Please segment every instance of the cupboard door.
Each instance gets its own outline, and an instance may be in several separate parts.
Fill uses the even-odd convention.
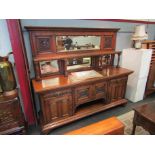
[[[85,103],[90,101],[92,97],[91,93],[92,91],[92,86],[90,85],[86,85],[88,86],[83,86],[75,88],[75,104],[77,105],[81,105],[79,104]]]
[[[105,32],[102,39],[102,45],[103,43],[102,47],[103,49],[107,49],[111,50],[115,49],[115,46],[116,34],[111,32]]]
[[[107,83],[105,82],[99,82],[101,83],[96,83],[94,86],[94,93],[95,99],[106,98],[107,88]]]
[[[109,93],[108,97],[109,95],[109,102],[114,102],[124,98],[125,96],[126,87],[127,83],[127,77],[122,77],[124,78],[115,79],[110,81],[108,95]]]
[[[68,116],[72,115],[72,108],[73,110],[72,103],[72,96],[70,95],[64,95],[66,96],[62,96],[56,97],[46,98],[44,101],[45,108],[44,111],[45,109],[44,116],[44,120],[46,123],[60,119]]]

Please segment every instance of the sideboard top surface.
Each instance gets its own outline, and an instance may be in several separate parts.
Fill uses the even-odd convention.
[[[59,75],[51,77],[45,78],[39,81],[38,81],[34,79],[32,80],[34,91],[37,93],[41,93],[46,91],[53,90],[61,88],[61,89],[64,88],[70,87],[76,85],[83,84],[91,82],[94,82],[98,80],[110,79],[115,78],[121,76],[128,75],[132,73],[133,73],[133,71],[123,68],[119,67],[119,68],[114,67],[110,67],[106,69],[105,69],[102,71],[96,71],[103,75],[103,77],[97,78],[93,78],[85,80],[74,82],[76,81],[72,82],[70,79],[70,74],[66,77],[63,75]],[[46,81],[47,79],[47,85],[43,84],[44,79]],[[48,84],[48,80],[53,80],[53,82],[49,82],[49,86]]]

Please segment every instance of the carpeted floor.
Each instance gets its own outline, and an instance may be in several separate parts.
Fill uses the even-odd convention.
[[[127,135],[131,135],[132,131],[133,123],[132,125],[133,120],[134,112],[133,110],[129,112],[124,114],[117,117],[122,123],[123,121],[124,126],[125,124],[125,129],[124,134]],[[141,127],[139,126],[136,127],[135,135],[149,135],[149,133]]]

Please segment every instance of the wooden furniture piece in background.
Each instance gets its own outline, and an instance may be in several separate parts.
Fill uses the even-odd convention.
[[[155,135],[155,102],[147,104],[146,104],[133,108],[134,112],[135,111],[134,115],[133,124],[133,129],[132,134],[134,134],[136,129],[136,126],[141,126],[151,134]]]
[[[0,135],[5,134],[3,135],[10,134],[17,134],[15,133],[21,134],[25,134],[25,125],[23,113],[22,113],[18,97],[13,98],[9,98],[3,97],[1,95],[0,100]]]
[[[144,41],[142,44],[142,48],[151,49],[153,49],[151,63],[150,65],[150,69],[148,78],[145,92],[146,96],[154,92],[155,92],[155,41],[151,40],[146,40],[148,41]]]
[[[64,28],[42,27],[26,27],[30,34],[30,41],[31,45],[35,71],[35,79],[32,80],[34,91],[39,95],[41,111],[40,112],[40,119],[41,129],[43,133],[48,133],[52,129],[74,121],[82,118],[105,110],[116,106],[126,104],[127,100],[124,98],[125,94],[128,75],[132,73],[132,71],[119,67],[119,63],[120,57],[121,52],[115,52],[116,36],[117,29],[88,28]],[[100,37],[100,45],[90,50],[63,50],[63,52],[58,51],[63,48],[60,48],[60,40],[59,43],[59,50],[57,49],[56,38],[61,38],[61,36],[84,36],[84,38],[88,36],[96,36]],[[75,70],[67,70],[67,62],[69,59],[80,58],[85,58],[90,56],[91,60],[90,67],[74,69]],[[40,69],[40,62],[45,61],[52,61],[58,61],[59,71],[56,73],[42,75]],[[72,73],[78,71],[81,76],[85,75],[88,70],[95,72],[101,76],[99,77],[89,77],[85,79],[75,81],[76,77]],[[114,60],[116,54],[118,57],[116,66],[114,66]]]
[[[124,135],[124,126],[125,128],[124,124],[115,117],[112,117],[105,120],[101,121],[98,122],[87,126],[73,131],[71,131],[65,134],[66,135]]]

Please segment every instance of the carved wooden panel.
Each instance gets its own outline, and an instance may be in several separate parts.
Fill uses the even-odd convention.
[[[63,90],[65,91],[60,91],[52,93],[49,93],[45,94],[43,98],[44,98],[43,106],[46,107],[43,110],[44,120],[46,123],[60,119],[61,119],[68,116],[72,115],[73,111],[72,96],[69,90]]]
[[[49,51],[51,47],[49,46],[51,46],[50,43],[50,37],[36,37],[36,39],[37,51],[42,52]]]
[[[127,81],[127,77],[122,77],[124,78],[115,79],[110,81],[109,88],[108,87],[109,91],[108,93],[109,95],[109,101],[112,102],[117,101],[124,98],[125,96],[126,87]]]
[[[109,32],[110,33],[106,32],[105,32],[103,36],[103,40],[102,43],[103,45],[101,47],[103,46],[103,49],[114,50],[115,49],[116,35],[116,34]]]
[[[104,39],[104,48],[112,48],[112,36],[105,36]]]

